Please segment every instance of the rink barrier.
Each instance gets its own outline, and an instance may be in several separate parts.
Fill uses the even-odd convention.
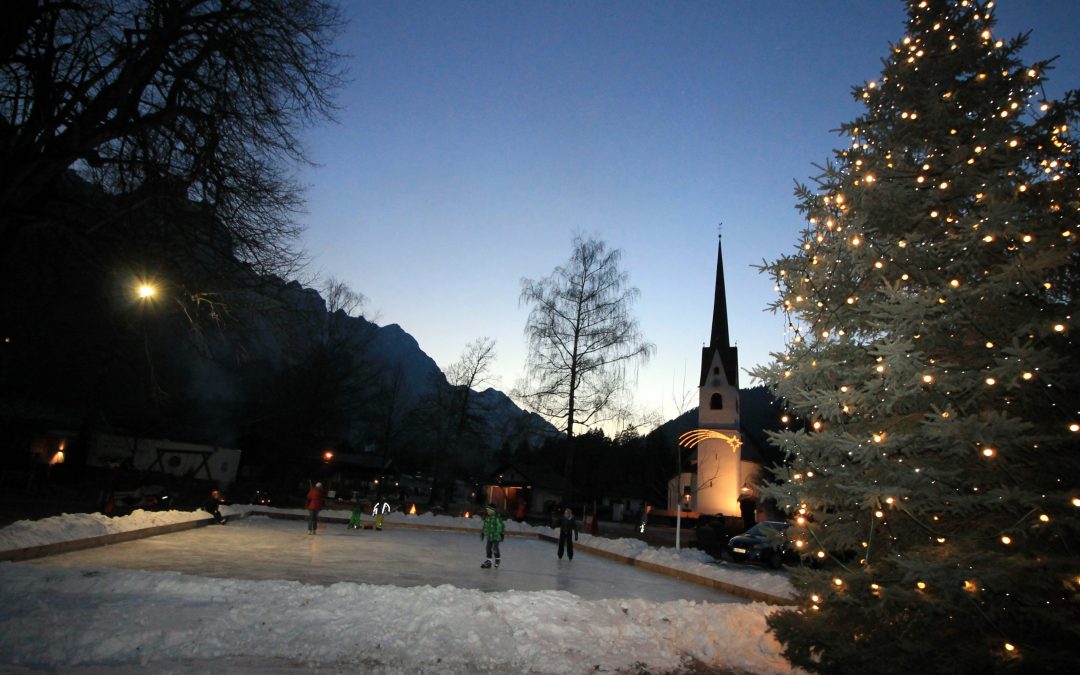
[[[0,561],[16,562],[50,556],[68,552],[98,547],[203,527],[214,522],[212,518],[208,518],[126,531],[74,540],[0,551]]]
[[[708,587],[742,598],[774,605],[792,605],[796,603],[793,599],[739,586],[704,576],[629,557],[575,541],[574,546],[575,551],[585,551],[596,556],[634,566],[691,583]],[[550,535],[536,534],[537,538],[558,544],[558,538]]]

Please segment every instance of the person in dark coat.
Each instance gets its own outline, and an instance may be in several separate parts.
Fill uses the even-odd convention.
[[[560,528],[558,550],[558,556],[561,560],[565,549],[568,559],[572,560],[574,552],[572,543],[578,539],[578,526],[571,508],[566,508],[563,513],[560,524]],[[574,535],[571,540],[571,533]]]
[[[216,523],[223,525],[227,522],[227,518],[221,514],[219,507],[223,500],[219,491],[214,489],[203,505],[203,510],[211,514]]]
[[[317,482],[309,491],[306,498],[307,502],[306,507],[309,512],[308,535],[315,535],[317,531],[318,525],[319,512],[324,508],[325,500],[321,482]]]

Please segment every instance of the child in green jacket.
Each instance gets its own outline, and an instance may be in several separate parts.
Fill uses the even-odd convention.
[[[486,559],[481,568],[492,568],[492,558],[494,554],[494,567],[498,569],[500,562],[500,550],[499,545],[504,536],[505,526],[503,521],[497,512],[494,504],[488,504],[486,511],[487,515],[484,520],[481,535],[482,540],[486,538]]]

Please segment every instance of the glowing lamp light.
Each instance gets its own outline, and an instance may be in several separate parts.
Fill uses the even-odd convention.
[[[972,581],[966,579],[963,583],[963,588],[967,591],[972,592],[976,590],[976,584]]]
[[[1024,372],[1021,377],[1025,380],[1031,380],[1033,377],[1033,373],[1029,372]]]
[[[833,579],[833,582],[835,586],[839,587],[843,586],[843,580],[838,577]]]
[[[816,554],[819,559],[823,559],[826,557],[826,553],[822,550],[819,550]]]
[[[1064,332],[1066,328],[1064,324],[1058,323],[1053,326],[1053,330],[1056,332]]]
[[[1069,430],[1072,432],[1076,432],[1080,431],[1080,424],[1074,423],[1073,423],[1069,425]]]
[[[1008,642],[1004,642],[1004,649],[1008,652],[1014,652],[1016,651],[1016,647],[1012,644]]]
[[[148,283],[142,283],[137,287],[136,292],[139,299],[148,299],[153,297],[156,293],[156,288]]]
[[[997,382],[995,378],[993,377],[987,377],[985,380],[986,385],[990,386],[994,386]]]
[[[925,583],[926,582],[918,581],[916,585],[918,589],[923,590],[927,587]]]
[[[987,447],[982,450],[981,454],[985,457],[989,458],[994,456],[997,452],[992,448]]]
[[[408,514],[411,515],[416,515],[417,511],[415,503],[413,503],[410,507]]]
[[[1050,521],[1050,519],[1048,515],[1044,514],[1040,514],[1039,519],[1040,521],[1045,523]]]
[[[62,464],[65,460],[65,456],[63,450],[58,450],[51,459],[49,463],[51,465]]]
[[[1075,498],[1072,498],[1071,502],[1074,507],[1080,507],[1080,498],[1073,497]]]
[[[323,453],[323,457],[325,461],[329,461],[333,459],[334,455],[334,453],[333,452],[328,450]]]
[[[926,374],[922,376],[922,381],[927,384],[931,384],[934,380],[933,376],[929,374]]]
[[[1007,535],[1002,535],[1000,539],[1001,543],[1005,545],[1009,545],[1013,542],[1012,541],[1011,537]]]

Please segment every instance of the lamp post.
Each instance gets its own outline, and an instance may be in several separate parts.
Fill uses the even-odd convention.
[[[139,280],[136,285],[135,294],[140,304],[139,310],[140,322],[143,334],[143,343],[149,378],[148,385],[150,398],[155,408],[157,408],[158,402],[156,376],[150,349],[146,320],[147,304],[152,302],[157,295],[157,287],[149,281]]]

